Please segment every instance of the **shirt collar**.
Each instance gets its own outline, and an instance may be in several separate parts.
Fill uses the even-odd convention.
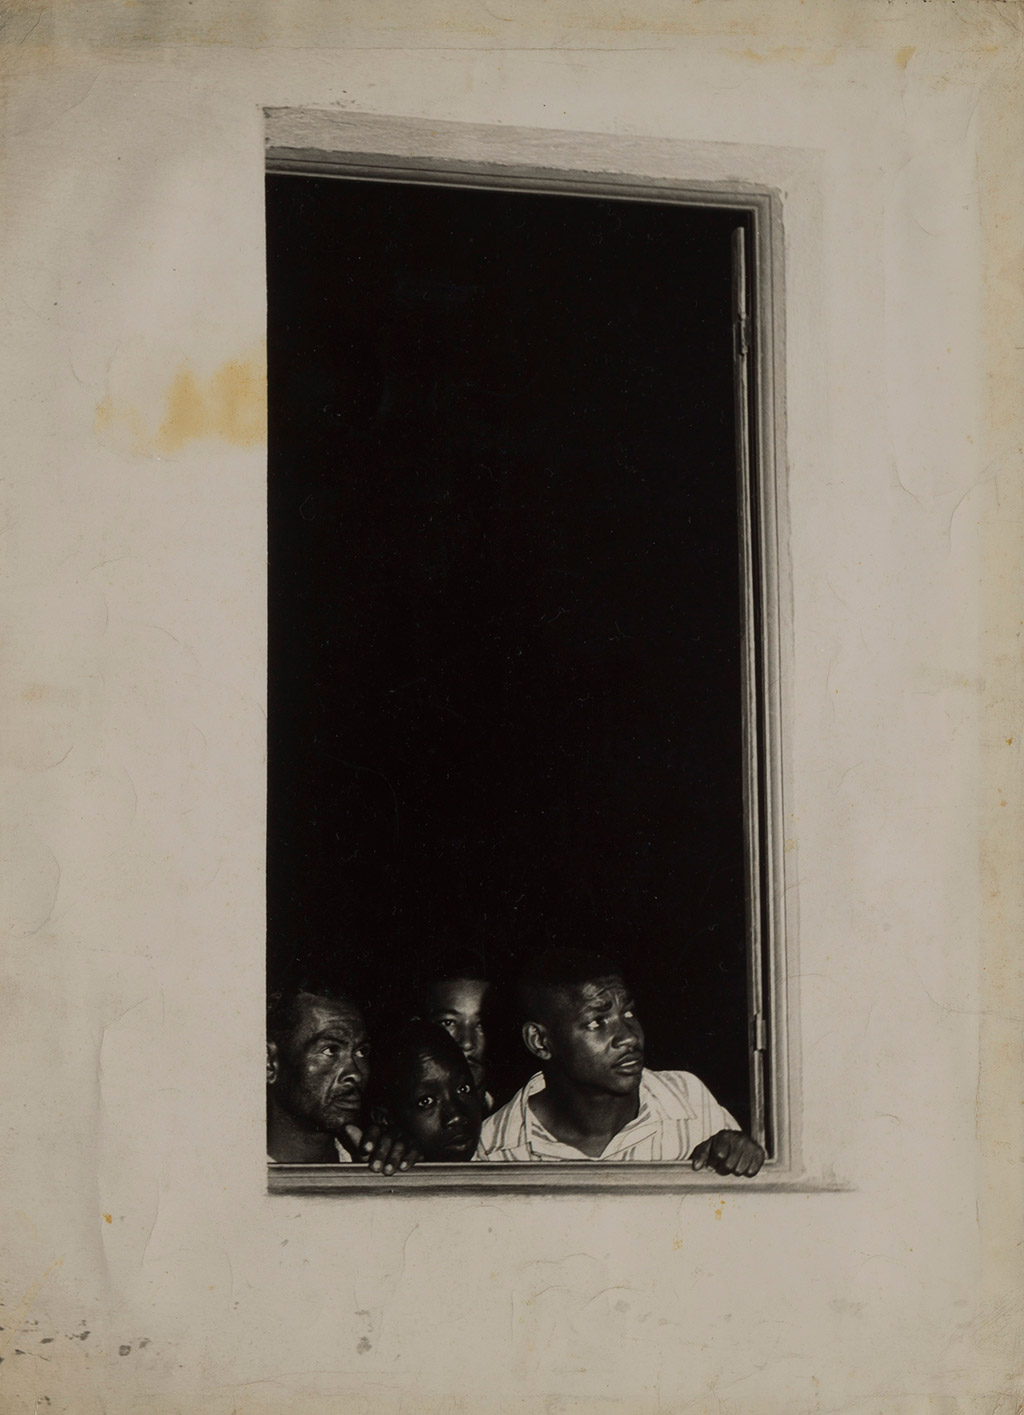
[[[600,1156],[589,1156],[551,1135],[536,1115],[529,1103],[530,1097],[544,1090],[545,1084],[543,1073],[538,1071],[522,1089],[522,1114],[524,1138],[531,1158],[564,1160],[569,1157],[585,1160],[598,1160],[613,1159],[626,1150],[656,1133],[658,1123],[650,1109],[645,1072],[641,1076],[638,1114],[614,1135]]]

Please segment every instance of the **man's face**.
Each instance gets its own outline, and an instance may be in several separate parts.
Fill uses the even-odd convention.
[[[633,998],[621,978],[607,977],[590,981],[551,994],[542,1025],[543,1040],[549,1053],[548,1063],[580,1088],[624,1096],[638,1089],[644,1063],[644,1033],[637,1018]]]
[[[305,995],[298,1000],[296,1025],[279,1046],[271,1042],[268,1084],[278,1105],[297,1120],[304,1121],[309,1129],[337,1134],[345,1124],[359,1122],[369,1069],[369,1046],[364,1020],[359,1010],[350,1003]]]
[[[445,1028],[457,1043],[465,1056],[476,1084],[483,1087],[485,1040],[482,1016],[483,1004],[489,985],[486,981],[470,979],[454,979],[435,982],[428,990],[423,1014],[427,1020]]]
[[[482,1115],[482,1101],[465,1060],[436,1055],[432,1049],[424,1047],[412,1060],[401,1096],[393,1104],[394,1118],[404,1133],[414,1140],[428,1161],[465,1161],[471,1157],[479,1140]]]

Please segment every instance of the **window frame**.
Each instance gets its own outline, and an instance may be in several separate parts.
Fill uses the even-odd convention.
[[[610,137],[293,108],[264,109],[266,175],[316,176],[605,198],[733,210],[745,219],[747,235],[734,266],[734,334],[742,592],[744,788],[747,867],[748,1041],[753,1131],[770,1152],[755,1185],[759,1189],[800,1189],[789,980],[792,921],[784,878],[783,725],[783,547],[781,521],[785,459],[784,229],[781,193],[773,187],[739,179],[717,180],[688,173],[708,168],[705,149],[669,140],[630,141]],[[433,1165],[389,1179],[358,1166],[268,1164],[269,1193],[397,1193],[511,1191],[577,1192],[599,1190],[658,1192],[722,1187],[723,1178],[678,1164],[615,1165],[598,1163]]]

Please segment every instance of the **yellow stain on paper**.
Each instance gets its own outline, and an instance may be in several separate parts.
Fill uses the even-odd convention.
[[[771,49],[760,51],[748,48],[743,51],[743,57],[756,64],[781,63],[798,63],[813,66],[827,67],[834,64],[838,53],[836,48],[826,51],[813,51],[804,47],[786,46],[779,46]]]
[[[108,392],[96,409],[95,424],[97,435],[126,434],[136,455],[172,455],[193,441],[218,440],[243,449],[259,446],[266,441],[267,398],[265,353],[228,360],[207,376],[200,375],[189,360],[182,360],[165,387],[162,400],[148,417],[142,409]]]

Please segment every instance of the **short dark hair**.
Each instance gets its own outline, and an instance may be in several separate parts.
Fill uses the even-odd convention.
[[[440,1025],[417,1019],[407,1024],[389,1037],[375,1049],[372,1082],[371,1102],[387,1106],[394,1103],[406,1079],[410,1063],[425,1050],[444,1060],[465,1068],[471,1076],[464,1054],[448,1032]]]
[[[365,1009],[352,992],[331,979],[309,975],[305,975],[270,990],[267,995],[267,1039],[280,1045],[286,1041],[296,1029],[300,1019],[300,1000],[306,996],[345,1004],[363,1013]]]
[[[427,996],[433,988],[439,984],[462,980],[486,983],[492,982],[481,954],[469,947],[455,947],[430,955],[424,959],[406,981],[395,1017],[397,1023],[399,1016],[414,1020],[423,1016]]]
[[[623,969],[614,959],[590,950],[568,947],[558,947],[537,954],[526,963],[515,985],[515,997],[521,1021],[539,1020],[537,1014],[542,1013],[552,994],[565,994],[586,983],[602,978],[624,979]]]
[[[424,965],[420,971],[419,982],[423,989],[436,983],[462,979],[487,982],[491,980],[481,954],[469,947],[456,947],[448,950]]]

